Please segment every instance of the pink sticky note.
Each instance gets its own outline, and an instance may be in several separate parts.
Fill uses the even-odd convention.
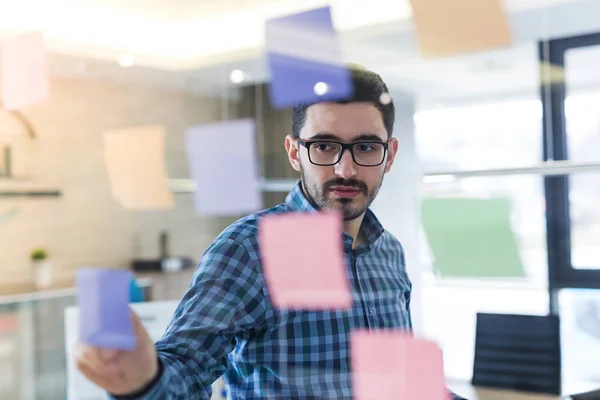
[[[299,308],[310,309],[343,309],[350,308],[352,304],[352,296],[344,263],[341,218],[335,213],[289,213],[262,217],[259,226],[260,251],[264,275],[271,299],[275,307],[295,309]]]
[[[448,400],[448,392],[445,387],[444,378],[442,352],[435,342],[413,338],[408,332],[393,330],[371,331],[360,330],[352,333],[351,338],[351,348],[352,380],[355,400],[379,399],[434,400]]]
[[[41,33],[33,32],[12,37],[3,41],[1,46],[2,96],[2,101],[6,109],[11,110],[19,109],[44,100],[49,97],[49,81],[48,62],[44,39]]]

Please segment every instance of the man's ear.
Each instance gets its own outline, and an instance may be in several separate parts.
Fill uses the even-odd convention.
[[[397,138],[391,138],[388,143],[388,147],[387,158],[385,166],[385,170],[384,172],[386,173],[390,171],[396,156],[398,149],[399,144]]]
[[[296,138],[292,135],[287,135],[285,139],[285,148],[288,155],[289,161],[293,169],[299,172],[301,171],[299,155],[299,151],[298,142]]]

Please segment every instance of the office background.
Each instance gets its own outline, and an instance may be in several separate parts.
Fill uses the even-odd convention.
[[[562,327],[563,383],[566,393],[600,386],[600,298],[600,116],[600,2],[593,0],[505,0],[514,42],[508,47],[434,59],[420,55],[408,1],[370,0],[350,11],[338,2],[331,2],[346,58],[379,72],[388,84],[397,109],[396,133],[401,150],[373,208],[387,229],[402,241],[413,286],[412,311],[416,334],[438,341],[443,349],[446,376],[469,381],[473,367],[476,313],[487,312],[561,316]],[[72,287],[75,270],[83,265],[127,269],[133,261],[160,258],[159,235],[168,233],[168,254],[197,260],[216,235],[239,217],[201,217],[194,215],[183,135],[188,126],[252,116],[257,122],[257,149],[264,186],[264,206],[280,203],[296,178],[285,157],[282,138],[290,132],[290,110],[274,110],[268,102],[268,72],[260,39],[262,21],[252,8],[281,7],[293,12],[322,5],[327,2],[260,1],[250,7],[236,1],[156,2],[151,6],[134,2],[100,2],[88,0],[74,4],[69,18],[60,17],[58,2],[36,3],[48,21],[26,20],[32,1],[0,6],[0,32],[3,38],[41,23],[47,33],[51,76],[51,98],[21,111],[33,133],[16,114],[0,110],[0,143],[12,156],[2,155],[3,174],[0,185],[0,392],[18,399],[63,399],[66,392],[63,309],[76,303]],[[104,163],[102,134],[109,129],[157,124],[166,127],[166,162],[177,205],[173,210],[132,212],[122,209],[112,196]],[[189,282],[191,269],[172,274],[139,273],[155,300],[179,299]],[[38,291],[29,253],[36,247],[47,249],[52,265],[52,285]],[[100,29],[103,21],[114,21],[111,29]]]

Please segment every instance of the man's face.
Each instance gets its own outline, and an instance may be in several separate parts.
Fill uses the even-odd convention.
[[[355,163],[349,150],[344,151],[340,160],[335,165],[327,166],[314,165],[309,159],[308,149],[290,135],[286,139],[286,148],[292,166],[301,173],[302,184],[306,193],[322,210],[339,210],[347,221],[361,217],[377,195],[385,173],[390,170],[398,145],[396,139],[390,139],[388,150],[382,163],[377,166],[361,166]],[[305,141],[322,140],[338,141],[343,143],[368,142],[388,143],[388,135],[380,112],[372,103],[360,103],[343,104],[331,103],[320,103],[308,107],[306,122],[300,133],[300,139]],[[314,162],[316,150],[312,146],[310,153]],[[328,147],[322,146],[323,152]],[[360,148],[368,149],[369,145]]]

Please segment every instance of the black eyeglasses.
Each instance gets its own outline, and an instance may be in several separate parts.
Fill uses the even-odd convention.
[[[367,141],[350,143],[349,144],[336,141],[326,140],[305,141],[300,139],[297,139],[300,144],[307,148],[310,162],[315,165],[322,166],[331,166],[336,164],[340,161],[345,150],[349,150],[355,163],[360,166],[372,167],[381,165],[385,159],[385,155],[388,149],[388,142]]]

